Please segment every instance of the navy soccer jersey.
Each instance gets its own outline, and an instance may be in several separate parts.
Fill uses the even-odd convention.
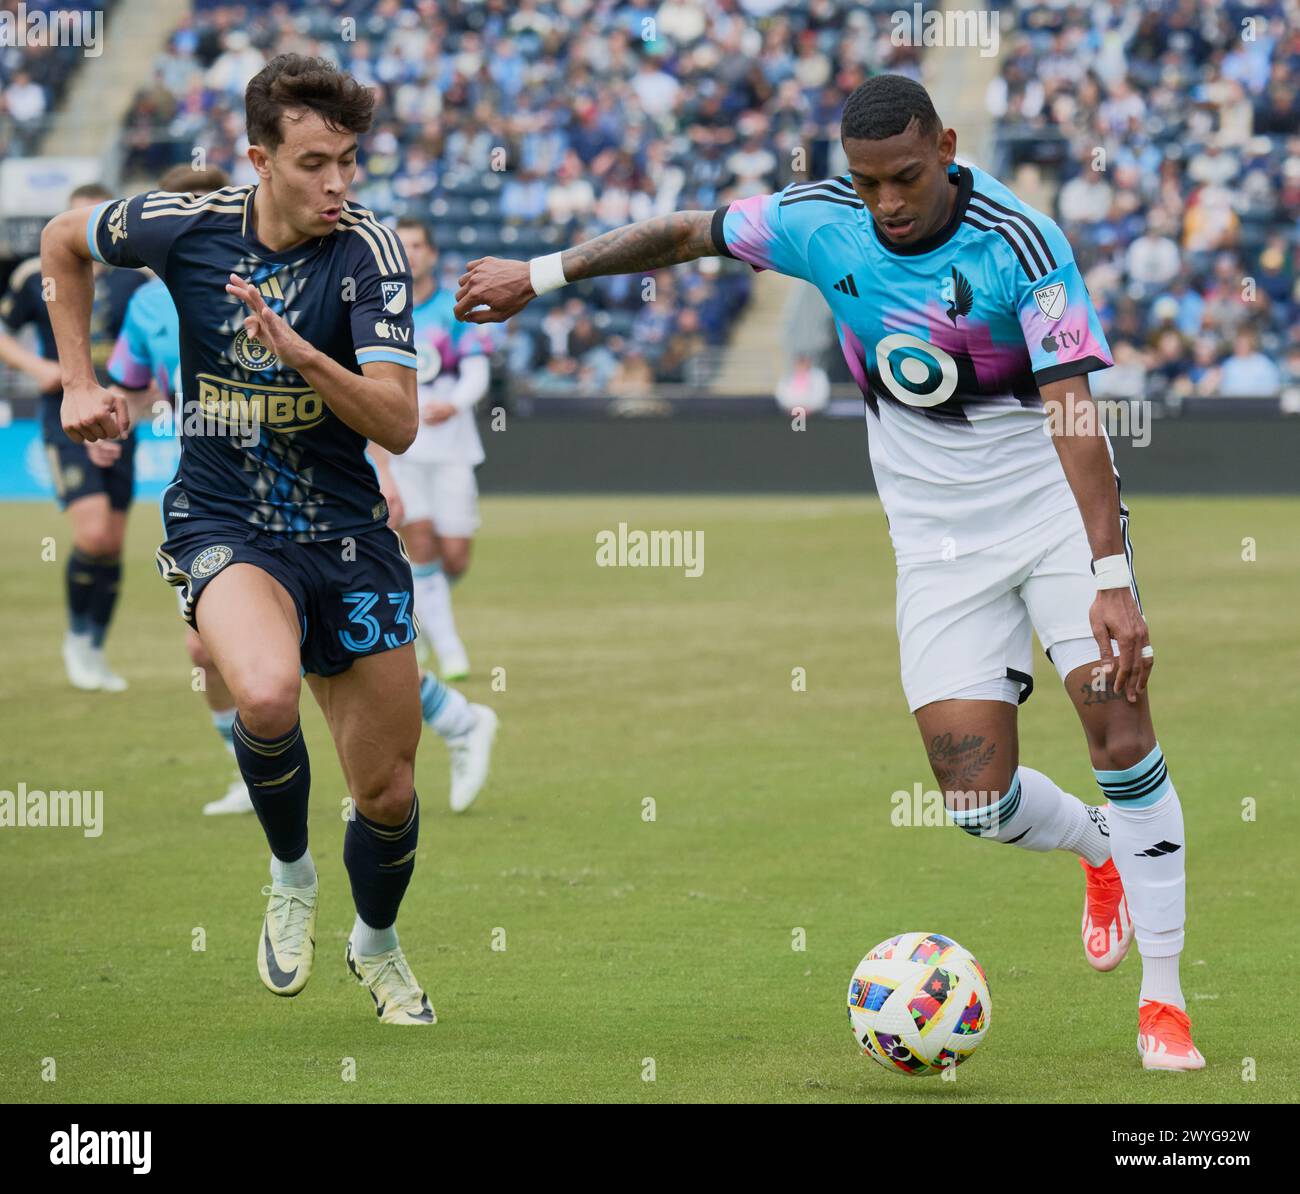
[[[946,226],[915,245],[887,243],[846,175],[732,202],[714,214],[713,237],[718,252],[807,281],[818,288],[830,307],[847,365],[865,397],[872,466],[900,565],[949,558],[1009,540],[1042,521],[1078,509],[1047,430],[1039,386],[1112,365],[1109,348],[1067,240],[1051,219],[1027,206],[992,176],[970,165],[959,165],[948,174],[957,194]]]
[[[365,438],[338,419],[305,379],[243,330],[247,307],[224,289],[231,273],[252,280],[266,301],[306,341],[355,374],[368,362],[392,361],[415,369],[409,266],[398,237],[369,212],[347,201],[333,233],[275,252],[258,241],[253,227],[254,186],[230,186],[202,196],[155,191],[105,203],[91,211],[87,225],[88,248],[96,259],[115,266],[150,266],[166,285],[179,314],[181,406],[177,413],[183,453],[176,478],[164,497],[164,518],[219,519],[299,542],[334,540],[384,526],[388,514],[373,468],[365,458]]]
[[[90,329],[91,358],[100,384],[109,385],[108,363],[133,294],[150,279],[148,275],[137,270],[98,270],[94,282]],[[7,291],[0,301],[0,316],[13,332],[31,323],[35,328],[40,354],[47,359],[57,361],[58,353],[43,293],[39,257],[32,257],[19,264],[12,274]],[[60,409],[63,394],[59,391],[41,395],[41,417],[43,434],[47,443],[60,448],[64,443],[75,447],[62,430]]]

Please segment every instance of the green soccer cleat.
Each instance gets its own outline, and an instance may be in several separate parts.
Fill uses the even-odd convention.
[[[314,953],[314,934],[318,885],[307,888],[293,888],[273,883],[261,891],[269,897],[258,946],[258,972],[265,986],[278,996],[294,996],[303,989],[311,975]]]
[[[376,1013],[381,1023],[401,1025],[430,1025],[436,1023],[436,1014],[426,994],[415,979],[400,947],[372,956],[355,955],[350,939],[346,949],[346,965],[360,983],[368,989],[376,1005]]]

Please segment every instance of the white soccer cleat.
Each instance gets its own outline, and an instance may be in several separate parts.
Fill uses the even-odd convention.
[[[65,634],[62,646],[62,656],[68,680],[73,687],[85,691],[98,691],[101,686],[101,676],[94,657],[95,651],[89,635],[74,633],[68,630]]]
[[[450,682],[466,680],[470,673],[470,665],[467,654],[462,644],[458,641],[453,645],[449,645],[437,652],[440,665],[442,680]]]
[[[118,692],[125,691],[128,687],[128,682],[122,677],[114,672],[109,665],[101,648],[91,647],[92,660],[98,679],[98,687],[101,691],[110,692]]]
[[[1136,1043],[1145,1070],[1187,1071],[1202,1069],[1207,1064],[1193,1043],[1190,1034],[1190,1021],[1185,1011],[1172,1004],[1146,999],[1139,1008],[1139,1032]]]
[[[314,956],[314,928],[316,917],[318,885],[307,888],[294,888],[273,883],[261,891],[269,897],[258,948],[258,970],[264,984],[276,995],[293,996],[302,990],[311,975]]]
[[[474,801],[488,776],[493,742],[498,724],[498,716],[487,706],[471,703],[469,707],[474,716],[474,723],[465,733],[445,739],[450,755],[451,778],[449,799],[451,810],[457,813],[465,811]]]
[[[255,810],[246,786],[242,778],[237,778],[232,783],[223,797],[205,804],[202,810],[203,814],[209,816],[241,814],[254,812]]]
[[[346,949],[346,962],[349,969],[359,982],[368,989],[375,1003],[377,1016],[381,1023],[401,1025],[429,1025],[437,1023],[436,1014],[426,994],[415,979],[400,947],[372,956],[357,955],[349,938]]]

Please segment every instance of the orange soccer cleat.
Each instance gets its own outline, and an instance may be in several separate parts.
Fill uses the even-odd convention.
[[[1079,859],[1086,875],[1085,901],[1082,918],[1081,934],[1087,961],[1098,971],[1110,971],[1119,965],[1128,951],[1135,935],[1121,878],[1112,858],[1099,867],[1093,867],[1084,859]]]
[[[1190,1033],[1190,1021],[1185,1011],[1172,1004],[1147,999],[1140,1005],[1137,1044],[1144,1070],[1193,1070],[1205,1068],[1206,1061],[1193,1044]]]

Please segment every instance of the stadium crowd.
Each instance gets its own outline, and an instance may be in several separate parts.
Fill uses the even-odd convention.
[[[987,93],[988,109],[1004,131],[1027,145],[1060,144],[1063,158],[1055,216],[1072,243],[1110,341],[1117,367],[1092,376],[1094,392],[1112,397],[1278,396],[1300,406],[1300,329],[1295,265],[1300,200],[1300,2],[1271,0],[1251,4],[1174,0],[1143,3],[1108,0],[1090,5],[1022,3],[1015,5],[1016,34]]]
[[[883,70],[918,74],[919,49],[890,45],[888,15],[897,4],[834,0],[706,0],[702,2],[615,0],[381,0],[377,3],[315,2],[262,6],[203,4],[175,32],[127,118],[128,175],[147,181],[200,147],[238,183],[250,181],[242,114],[243,83],[273,54],[290,50],[330,57],[379,92],[378,118],[363,145],[358,200],[387,219],[411,212],[434,216],[444,281],[455,279],[464,260],[488,254],[518,257],[549,252],[632,220],[683,208],[708,208],[794,181],[797,149],[806,154],[806,177],[833,171],[842,98],[870,74]],[[720,348],[750,297],[752,271],[739,263],[712,259],[656,274],[652,302],[644,301],[650,279],[602,278],[533,304],[511,323],[502,346],[507,373],[545,393],[643,395],[659,382],[706,383],[717,367]]]
[[[378,118],[363,147],[357,199],[387,219],[410,213],[432,216],[446,285],[472,256],[542,254],[626,222],[685,207],[706,208],[840,168],[836,129],[843,97],[870,74],[886,70],[920,77],[920,49],[890,43],[891,0],[697,0],[287,0],[268,6],[196,1],[133,101],[124,132],[127,181],[146,186],[198,147],[237,182],[251,181],[242,116],[242,87],[270,56],[290,49],[332,57],[379,92]],[[1300,216],[1300,0],[1043,3],[1004,3],[1005,54],[985,100],[1005,145],[1031,146],[1059,223],[1071,240],[1115,352],[1116,367],[1093,378],[1095,391],[1111,397],[1285,396],[1300,409],[1300,299],[1294,271]],[[598,279],[535,303],[508,326],[500,345],[505,373],[543,393],[641,395],[662,382],[707,385],[753,284],[748,266],[708,259],[653,276]],[[36,46],[0,48],[0,154],[31,153],[80,51]],[[848,378],[834,348],[822,361],[836,382]]]
[[[83,47],[70,44],[53,45],[47,22],[56,12],[70,8],[58,0],[25,0],[24,5],[0,4],[0,9],[7,9],[12,19],[0,41],[0,159],[36,154],[50,114],[62,97],[71,76],[83,61]],[[105,23],[111,16],[114,0],[102,0],[95,8],[100,17],[98,28],[102,34]],[[94,37],[94,22],[87,27],[79,21],[78,30]]]

